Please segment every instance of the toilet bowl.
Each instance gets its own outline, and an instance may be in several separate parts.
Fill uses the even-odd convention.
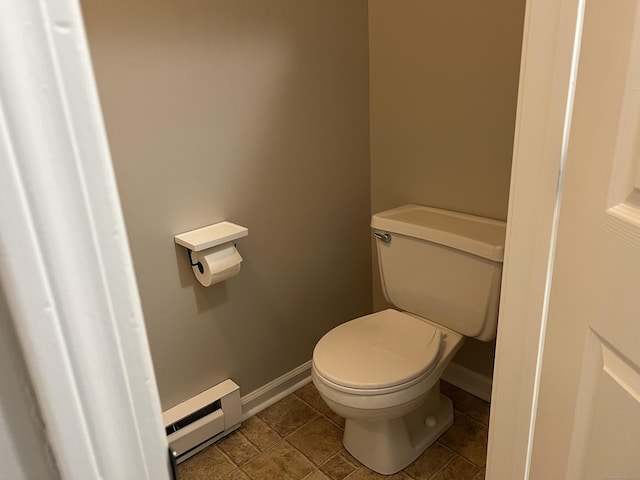
[[[332,410],[346,419],[343,442],[346,449],[365,466],[382,474],[393,474],[410,464],[453,423],[452,401],[440,394],[440,377],[467,335],[486,342],[495,338],[505,232],[505,222],[415,205],[408,205],[374,215],[371,220],[377,246],[383,291],[386,299],[399,309],[389,309],[352,320],[336,327],[322,337],[313,351],[312,378],[321,396]]]
[[[448,329],[436,326],[427,321],[393,309],[388,309],[340,325],[323,337],[314,350],[312,366],[312,378],[321,396],[334,412],[345,418],[344,446],[352,455],[369,468],[383,474],[395,473],[411,463],[453,423],[453,411],[451,402],[439,393],[439,377],[463,342],[464,337]]]

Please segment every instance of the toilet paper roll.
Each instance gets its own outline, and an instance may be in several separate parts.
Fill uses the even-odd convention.
[[[198,252],[192,252],[191,257],[192,263],[197,264],[192,267],[196,277],[201,284],[206,287],[223,281],[237,275],[240,271],[240,265],[243,259],[232,242]]]

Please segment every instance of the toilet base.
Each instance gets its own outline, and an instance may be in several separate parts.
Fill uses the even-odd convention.
[[[426,401],[415,410],[401,417],[376,421],[346,420],[343,443],[346,449],[358,460],[370,469],[385,475],[393,474],[403,469],[414,461],[453,424],[453,409],[451,400],[439,393],[439,383],[434,388],[428,393]]]

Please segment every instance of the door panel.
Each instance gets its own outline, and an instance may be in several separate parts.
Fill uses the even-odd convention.
[[[631,478],[640,471],[640,456],[637,451],[640,440],[640,373],[630,361],[609,345],[594,330],[589,330],[587,348],[585,353],[582,380],[579,391],[575,418],[580,420],[574,424],[567,478],[586,480],[590,479]]]
[[[575,98],[561,197],[557,239],[531,465],[531,479],[640,479],[640,286],[640,179],[638,174],[640,139],[640,34],[638,0],[586,0],[585,13]]]

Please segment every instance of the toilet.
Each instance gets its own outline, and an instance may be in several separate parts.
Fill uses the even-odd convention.
[[[418,205],[408,205],[373,215],[371,225],[376,240],[380,275],[384,296],[396,309],[389,309],[354,319],[336,327],[321,338],[313,351],[312,378],[321,396],[333,411],[346,419],[343,442],[346,449],[365,466],[381,474],[393,474],[403,469],[424,452],[453,422],[452,401],[440,393],[440,377],[467,336],[487,342],[495,338],[504,250],[505,222]]]

